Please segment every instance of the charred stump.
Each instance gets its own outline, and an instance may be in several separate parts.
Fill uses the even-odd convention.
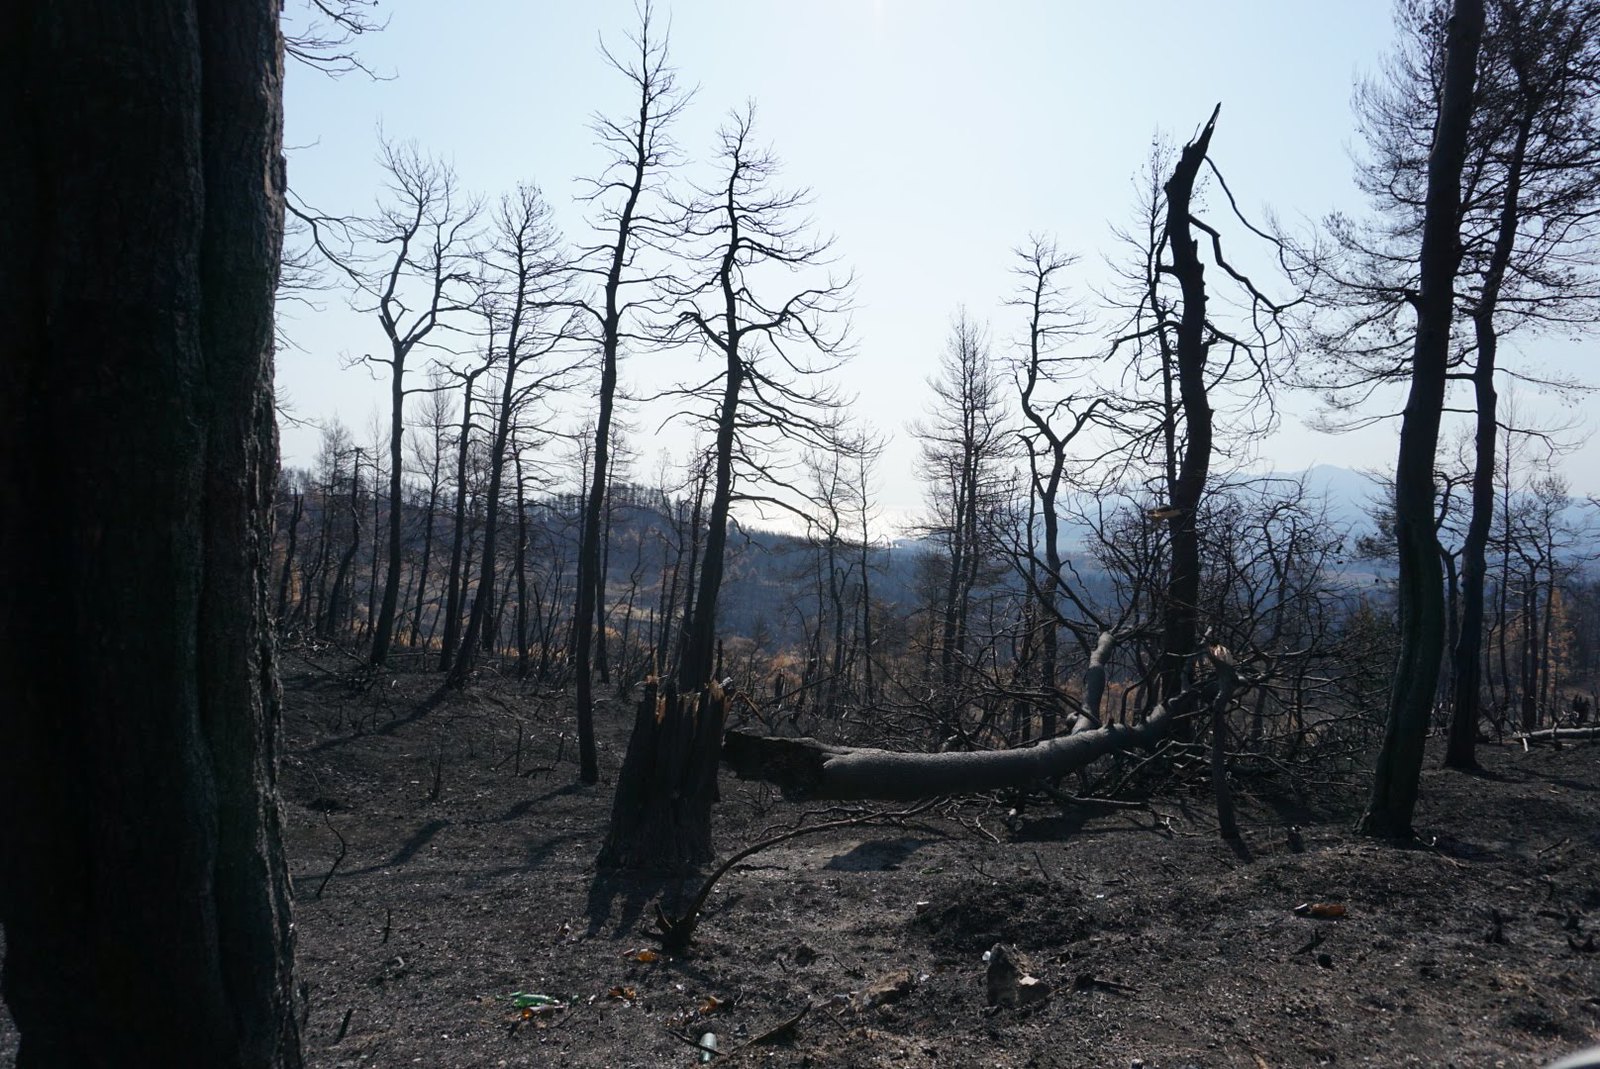
[[[714,860],[711,832],[711,805],[718,800],[717,775],[728,703],[724,690],[714,682],[703,689],[681,695],[671,683],[663,688],[653,681],[645,687],[618,782],[609,829],[597,862],[602,869],[684,872]]]

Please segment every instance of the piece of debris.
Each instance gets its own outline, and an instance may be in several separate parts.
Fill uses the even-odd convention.
[[[634,1001],[637,997],[637,993],[636,989],[630,986],[617,985],[609,989],[608,997],[629,1002]]]
[[[1300,827],[1291,824],[1286,830],[1286,836],[1288,848],[1292,853],[1301,853],[1304,849],[1304,842]]]
[[[1323,968],[1332,968],[1333,962],[1332,956],[1328,953],[1324,952],[1317,955],[1316,960],[1317,964]]]
[[[513,1033],[517,1026],[525,1022],[533,1022],[536,1027],[545,1027],[553,1017],[566,1011],[568,1004],[554,997],[542,994],[522,992],[514,992],[509,995],[500,997],[511,1001],[513,1007],[516,1013],[511,1026]]]
[[[700,1063],[710,1063],[718,1051],[718,1039],[716,1033],[707,1031],[699,1037],[698,1045],[701,1050],[699,1057]]]
[[[1114,980],[1100,978],[1088,973],[1083,973],[1075,976],[1073,988],[1080,991],[1096,989],[1119,993],[1131,993],[1137,990],[1134,986]]]
[[[796,1014],[748,1041],[747,1046],[769,1045],[786,1042],[793,1040],[798,1026],[814,1005],[808,1001]]]
[[[913,988],[915,981],[912,971],[908,969],[900,969],[885,975],[852,996],[852,1007],[859,1012],[875,1007],[888,1005],[904,998]]]
[[[1293,912],[1297,915],[1317,919],[1337,919],[1345,917],[1347,913],[1347,906],[1337,903],[1315,902],[1307,902],[1294,907]]]
[[[1485,942],[1502,945],[1507,942],[1504,931],[1504,927],[1507,919],[1498,908],[1492,908],[1490,916],[1490,927],[1485,936]]]

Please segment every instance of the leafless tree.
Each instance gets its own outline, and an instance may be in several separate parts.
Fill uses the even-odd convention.
[[[499,387],[494,432],[489,448],[480,579],[465,635],[449,672],[450,683],[464,684],[485,629],[496,573],[502,477],[517,416],[542,401],[570,370],[558,360],[547,360],[566,337],[565,318],[557,309],[566,279],[559,236],[551,221],[549,209],[537,187],[526,184],[500,201],[480,261],[478,308],[488,324],[489,361],[498,365]]]
[[[1069,451],[1084,432],[1094,427],[1098,412],[1108,406],[1108,396],[1083,379],[1084,355],[1063,353],[1062,346],[1086,333],[1088,321],[1066,298],[1060,277],[1077,259],[1061,251],[1053,240],[1036,236],[1015,252],[1018,290],[1009,303],[1027,315],[1026,335],[1013,369],[1026,426],[1019,432],[1027,454],[1031,492],[1036,504],[1038,536],[1034,537],[1035,523],[1028,523],[1029,547],[1022,573],[1036,602],[1041,648],[1039,683],[1048,695],[1060,683],[1059,641],[1063,595],[1080,603],[1066,575],[1060,522],[1064,495],[1073,482]],[[1047,700],[1042,707],[1042,732],[1047,738],[1056,732],[1056,703]],[[1094,640],[1082,630],[1079,638]]]
[[[1202,564],[1198,519],[1215,458],[1241,448],[1271,426],[1273,373],[1269,354],[1283,346],[1285,306],[1270,299],[1224,256],[1221,232],[1201,216],[1197,198],[1203,171],[1208,168],[1239,222],[1258,237],[1263,233],[1245,220],[1209,154],[1220,105],[1199,132],[1170,162],[1158,151],[1152,159],[1149,190],[1141,207],[1141,231],[1126,236],[1137,257],[1125,273],[1134,312],[1114,342],[1114,350],[1130,353],[1126,385],[1147,395],[1140,405],[1125,405],[1118,421],[1130,435],[1130,461],[1157,469],[1151,482],[1158,488],[1148,518],[1166,526],[1167,577],[1160,601],[1162,640],[1155,671],[1156,687],[1146,703],[1182,692],[1201,649],[1199,599]],[[1237,287],[1245,310],[1234,327],[1212,313],[1206,267],[1215,266]],[[1216,435],[1218,407],[1224,397],[1231,397],[1230,425],[1226,437]]]
[[[636,91],[637,110],[624,120],[597,115],[592,126],[610,160],[585,197],[594,211],[594,242],[580,249],[579,270],[600,282],[600,303],[579,302],[596,335],[599,377],[591,469],[580,535],[573,626],[573,647],[581,780],[592,785],[599,779],[593,729],[591,662],[598,590],[604,582],[601,566],[602,513],[611,469],[612,423],[617,394],[619,359],[625,342],[633,336],[635,318],[655,294],[655,280],[638,266],[641,250],[667,236],[669,228],[657,208],[662,184],[678,153],[670,129],[687,101],[668,59],[668,40],[652,2],[646,0],[639,10],[639,27],[625,56],[601,49],[611,65]]]
[[[1007,466],[1014,445],[1004,409],[1002,374],[993,357],[987,331],[962,310],[953,320],[938,376],[928,381],[934,395],[929,415],[912,427],[921,444],[920,467],[931,515],[925,529],[939,548],[942,592],[935,614],[939,632],[936,644],[940,717],[937,729],[941,742],[956,732],[966,669],[970,659],[969,638],[972,596],[981,575],[995,573],[999,561],[988,535],[995,513],[1002,508]]]
[[[448,329],[450,318],[468,308],[471,298],[465,284],[471,279],[477,204],[462,195],[451,167],[422,153],[415,145],[384,142],[380,158],[388,177],[385,196],[372,217],[333,218],[293,204],[290,209],[311,228],[317,248],[349,280],[358,310],[374,315],[389,346],[387,355],[365,354],[360,360],[370,367],[386,369],[390,380],[388,556],[381,603],[373,632],[370,664],[386,664],[391,647],[402,575],[403,510],[397,505],[402,499],[404,432],[408,363],[415,351],[433,344],[436,333]]]
[[[682,240],[699,274],[670,289],[678,304],[673,337],[711,358],[716,368],[705,380],[670,391],[691,404],[688,415],[704,423],[713,436],[712,467],[704,549],[692,607],[687,610],[675,694],[666,694],[663,715],[637,718],[618,786],[601,864],[624,868],[695,865],[711,858],[710,819],[725,706],[714,684],[717,612],[736,479],[751,483],[737,492],[742,500],[780,504],[770,487],[784,482],[774,449],[826,445],[834,430],[838,397],[825,380],[845,354],[842,317],[847,284],[826,274],[830,242],[811,236],[804,193],[775,189],[778,161],[752,142],[753,108],[747,107],[720,129],[716,164],[723,178],[685,204]],[[711,410],[698,408],[707,395],[717,398]]]

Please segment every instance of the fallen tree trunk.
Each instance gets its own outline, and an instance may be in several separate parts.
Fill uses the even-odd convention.
[[[1021,787],[1073,773],[1105,755],[1137,748],[1151,748],[1165,737],[1180,720],[1211,702],[1215,689],[1214,682],[1185,692],[1157,707],[1144,722],[1135,726],[1110,725],[1007,750],[972,752],[908,753],[869,748],[832,746],[811,738],[775,738],[730,731],[724,737],[722,760],[739,778],[764,780],[780,787],[787,798],[803,799],[908,801],[943,795],[973,793],[1009,787]]]
[[[1515,739],[1529,743],[1600,740],[1600,726],[1592,727],[1553,728],[1527,732],[1514,736]]]

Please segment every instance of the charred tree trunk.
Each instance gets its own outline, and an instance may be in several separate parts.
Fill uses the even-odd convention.
[[[1366,834],[1394,837],[1410,836],[1425,742],[1444,646],[1442,574],[1435,540],[1434,467],[1449,358],[1455,279],[1460,257],[1459,214],[1463,165],[1472,108],[1477,58],[1485,20],[1483,0],[1456,0],[1446,39],[1443,82],[1428,170],[1419,271],[1420,291],[1415,301],[1417,320],[1410,389],[1404,412],[1396,474],[1395,528],[1398,545],[1399,648],[1384,737],[1376,764],[1372,795],[1360,827]]]
[[[1444,766],[1468,771],[1478,767],[1475,752],[1479,721],[1484,635],[1484,592],[1487,570],[1487,546],[1494,509],[1497,421],[1497,394],[1494,381],[1498,344],[1495,316],[1503,280],[1515,249],[1523,169],[1533,118],[1531,108],[1521,115],[1507,171],[1496,242],[1473,317],[1478,362],[1472,374],[1476,405],[1475,450],[1471,513],[1462,551],[1460,632],[1453,650],[1453,707]]]
[[[608,616],[606,597],[611,546],[612,512],[613,505],[608,487],[608,494],[603,513],[603,525],[600,542],[601,548],[601,560],[595,576],[596,583],[594,612],[596,621],[594,637],[593,668],[600,682],[608,687],[611,681],[607,634]]]
[[[413,649],[419,645],[426,602],[427,587],[432,557],[435,521],[438,504],[439,479],[436,467],[430,482],[428,499],[423,518],[423,544],[419,570],[416,602],[407,645]]]
[[[275,617],[279,630],[283,631],[288,611],[288,599],[297,546],[298,532],[304,504],[304,493],[296,492],[293,496],[292,510],[287,527],[287,539],[284,559],[279,584]]]
[[[491,446],[489,479],[486,493],[482,551],[479,579],[467,627],[447,677],[452,686],[463,686],[466,682],[479,647],[485,637],[495,591],[500,509],[500,496],[505,457],[515,405],[514,389],[516,362],[514,351],[508,351],[508,366],[505,376],[495,435]]]
[[[685,618],[683,655],[678,666],[677,678],[680,692],[687,694],[704,688],[712,679],[717,608],[722,580],[733,479],[733,451],[736,421],[744,374],[737,332],[731,330],[725,351],[725,379],[717,427],[711,503],[705,532],[704,554],[694,598]]]
[[[367,611],[362,632],[364,633],[373,628],[373,623],[376,618],[374,611],[377,603],[377,578],[380,556],[380,532],[383,528],[380,496],[377,490],[381,472],[374,461],[373,472],[372,509],[371,522],[373,535],[370,549]],[[391,502],[391,513],[399,508],[398,503]]]
[[[439,671],[450,671],[461,636],[461,612],[464,579],[463,556],[465,550],[468,494],[467,474],[471,428],[471,412],[474,382],[483,369],[476,369],[465,376],[463,387],[463,408],[457,447],[456,488],[450,563],[447,574],[444,613],[444,632],[441,643]]]
[[[321,638],[334,639],[343,625],[350,598],[350,570],[359,548],[362,534],[358,496],[359,492],[359,452],[352,469],[350,501],[347,506],[351,520],[351,542],[341,557],[335,574],[327,613],[322,623]]]
[[[301,1065],[293,994],[291,897],[275,787],[279,704],[270,621],[271,500],[278,468],[272,398],[272,311],[282,233],[281,47],[275,2],[14,6],[0,16],[0,116],[10,141],[0,176],[0,353],[0,682],[7,705],[0,732],[0,919],[7,936],[3,991],[20,1034],[17,1064],[24,1069],[159,1065],[282,1068]],[[84,1006],[96,1006],[97,1026],[84,1027]]]
[[[716,775],[727,708],[726,697],[717,685],[684,696],[669,684],[664,690],[652,683],[645,686],[618,783],[610,826],[597,863],[603,868],[666,871],[688,871],[714,860],[710,815],[717,793]]]
[[[514,625],[517,655],[517,679],[525,679],[528,673],[529,661],[529,618],[528,610],[529,588],[526,571],[528,540],[525,489],[520,450],[513,450],[514,467],[517,541],[514,562],[517,599]]]
[[[1215,127],[1219,106],[1195,140],[1185,146],[1165,186],[1166,200],[1165,236],[1173,259],[1167,270],[1177,279],[1183,299],[1175,347],[1178,402],[1183,415],[1185,444],[1168,487],[1170,562],[1163,612],[1163,645],[1158,670],[1160,698],[1168,700],[1184,690],[1186,671],[1197,649],[1201,559],[1197,522],[1212,450],[1213,420],[1205,376],[1211,341],[1207,336],[1207,300],[1204,272],[1191,222],[1194,187]]]
[[[386,532],[388,557],[381,601],[373,633],[373,643],[369,661],[374,666],[386,664],[390,649],[398,606],[402,564],[402,511],[399,505],[402,493],[405,389],[403,376],[407,352],[397,341],[393,346],[393,362],[392,366],[388,493],[390,509]],[[377,488],[374,484],[373,493],[377,498]]]

